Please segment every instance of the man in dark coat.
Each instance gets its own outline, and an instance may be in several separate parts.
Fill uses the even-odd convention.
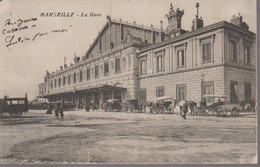
[[[182,107],[182,114],[183,114],[182,116],[185,120],[186,118],[186,116],[188,112],[188,105],[187,100],[185,100]]]
[[[255,107],[256,103],[254,98],[250,101],[251,111],[254,112],[255,112]]]
[[[63,119],[64,115],[63,113],[64,109],[64,102],[62,102],[60,107],[60,111],[61,119]]]

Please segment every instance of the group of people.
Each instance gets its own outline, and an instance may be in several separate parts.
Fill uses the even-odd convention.
[[[63,110],[64,112],[64,102],[58,102],[54,104],[49,104],[48,110],[47,110],[46,114],[52,114],[52,111],[54,107],[55,116],[58,120],[59,119],[59,115],[61,116],[61,120],[63,120],[64,115]]]

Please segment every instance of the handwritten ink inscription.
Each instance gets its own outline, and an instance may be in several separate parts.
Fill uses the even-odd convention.
[[[10,20],[12,19],[7,19],[4,23],[4,28],[2,31],[2,33],[5,37],[5,45],[6,47],[10,47],[17,44],[29,41],[34,41],[39,38],[52,34],[57,33],[65,33],[69,31],[67,30],[73,26],[71,24],[68,28],[52,29],[53,30],[43,32],[39,31],[37,33],[36,27],[37,29],[37,23],[38,19],[36,18],[29,18],[27,19],[19,19],[15,21]],[[31,32],[35,32],[36,30],[36,34]],[[34,34],[32,35],[26,35],[28,34]],[[25,33],[26,31],[27,33],[27,34]]]

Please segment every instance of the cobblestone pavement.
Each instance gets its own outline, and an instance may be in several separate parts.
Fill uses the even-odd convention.
[[[16,118],[4,117],[0,122],[0,163],[5,164],[75,164],[118,163],[173,163],[177,164],[186,163],[199,163],[218,164],[229,163],[233,164],[240,163],[254,163],[257,161],[256,154],[256,123],[257,119],[255,113],[243,114],[237,117],[195,116],[188,115],[186,120],[182,119],[179,114],[161,114],[98,112],[87,112],[83,111],[65,112],[65,120],[58,120],[52,115],[46,115],[44,111],[32,111],[20,118]]]

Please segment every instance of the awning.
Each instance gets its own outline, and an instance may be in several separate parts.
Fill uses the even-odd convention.
[[[115,86],[103,84],[102,85],[98,85],[90,87],[84,87],[86,86],[79,88],[76,87],[72,90],[67,90],[55,93],[52,93],[40,96],[36,96],[39,98],[48,97],[57,95],[68,94],[79,92],[90,93],[105,91],[122,91],[127,90],[127,88]]]

